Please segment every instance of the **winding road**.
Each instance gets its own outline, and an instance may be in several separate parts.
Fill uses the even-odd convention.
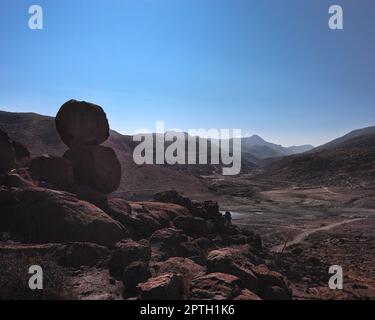
[[[365,218],[357,218],[355,219],[349,219],[338,222],[332,223],[325,226],[308,230],[305,231],[295,236],[293,240],[289,241],[285,244],[286,243],[282,244],[272,247],[271,250],[272,252],[279,253],[291,246],[302,242],[303,241],[308,237],[313,234],[317,232],[323,231],[327,231],[339,226],[357,221],[363,220]]]

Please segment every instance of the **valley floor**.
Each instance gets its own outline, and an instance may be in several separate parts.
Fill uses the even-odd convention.
[[[261,234],[264,246],[278,255],[277,268],[291,281],[295,299],[375,299],[375,189],[367,188],[350,189],[319,186],[302,188],[281,183],[273,186],[271,181],[252,180],[247,177],[237,180],[230,178],[226,179],[210,177],[207,181],[208,185],[215,186],[217,194],[221,192],[219,202],[223,210],[231,210],[234,224],[254,231]],[[339,265],[343,268],[344,278],[344,290],[333,291],[328,288],[328,281],[331,276],[328,271],[331,265]]]

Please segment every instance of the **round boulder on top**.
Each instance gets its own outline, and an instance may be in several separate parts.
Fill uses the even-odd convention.
[[[109,136],[109,125],[104,111],[100,106],[83,101],[69,100],[68,102],[64,103],[58,112],[55,119],[57,130],[63,142],[69,147],[93,145],[98,145],[106,141]]]
[[[121,165],[112,148],[101,146],[88,146],[84,147],[78,147],[67,150],[63,157],[66,159],[70,160],[73,166],[74,178],[77,183],[88,186],[96,190],[106,194],[114,191],[119,187],[121,179]]]

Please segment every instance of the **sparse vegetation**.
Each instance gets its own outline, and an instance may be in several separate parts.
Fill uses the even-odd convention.
[[[4,254],[0,256],[0,300],[55,300],[72,299],[73,297],[66,283],[66,279],[64,269],[57,264],[54,260],[47,257],[20,255],[15,256],[15,255]],[[43,270],[43,290],[32,290],[29,288],[28,281],[32,275],[28,273],[28,268],[33,265],[40,265]]]

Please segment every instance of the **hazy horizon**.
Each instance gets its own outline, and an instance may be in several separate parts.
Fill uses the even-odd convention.
[[[131,134],[142,127],[154,131],[155,121],[164,120],[168,129],[178,128],[184,131],[194,128],[242,129],[243,135],[257,134],[267,141],[287,146],[307,144],[318,146],[356,129],[374,125],[375,113],[375,46],[373,42],[375,30],[374,1],[364,0],[359,4],[349,0],[335,1],[344,8],[344,30],[333,31],[328,28],[328,9],[332,2],[327,0],[249,1],[199,0],[144,0],[79,2],[71,0],[56,2],[41,0],[37,3],[44,8],[44,29],[37,31],[28,29],[28,7],[34,3],[26,0],[2,1],[2,17],[0,21],[0,36],[3,44],[0,53],[0,105],[3,110],[14,112],[31,112],[54,116],[62,104],[69,99],[85,100],[101,105],[106,112],[112,129],[124,134]]]

